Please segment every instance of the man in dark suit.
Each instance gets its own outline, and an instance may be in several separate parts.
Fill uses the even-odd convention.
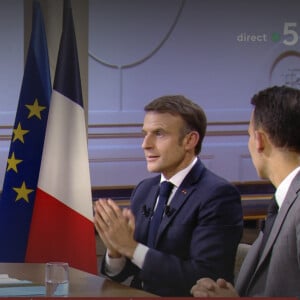
[[[107,248],[107,252],[100,271],[114,280],[123,281],[130,276],[134,276],[131,285],[161,296],[189,296],[191,288],[197,278],[209,276],[216,279],[221,276],[232,282],[236,250],[242,234],[243,220],[240,195],[234,186],[205,167],[197,155],[200,153],[203,139],[206,131],[206,117],[204,111],[196,104],[181,95],[159,97],[146,105],[143,132],[144,137],[142,145],[147,163],[148,171],[161,174],[141,181],[134,190],[131,199],[131,208],[122,210],[110,199],[100,199],[95,205],[95,227]],[[160,186],[163,181],[171,182],[171,193],[164,206],[164,212],[157,234],[153,237],[152,226],[159,210],[157,200]]]
[[[280,87],[275,86],[262,91],[253,97],[251,102],[254,106],[249,126],[249,149],[253,163],[260,177],[270,180],[276,188],[274,203],[277,208],[266,220],[264,229],[260,234],[248,252],[241,268],[234,288],[232,284],[223,279],[214,280],[207,278],[200,279],[193,287],[191,291],[195,297],[235,297],[239,296],[246,297],[300,297],[300,136],[299,132],[300,124],[300,90],[284,86]],[[268,225],[273,218],[273,226]]]

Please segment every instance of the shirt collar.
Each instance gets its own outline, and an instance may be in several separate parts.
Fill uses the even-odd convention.
[[[197,157],[195,157],[193,161],[188,166],[177,173],[168,180],[177,188],[178,188],[186,176],[190,171],[194,165],[195,165],[197,161]],[[161,181],[159,182],[165,181],[167,180],[163,175],[162,173],[161,176]]]
[[[280,183],[275,193],[276,200],[279,207],[280,210],[287,193],[290,186],[293,180],[297,174],[300,170],[300,166],[296,168]]]

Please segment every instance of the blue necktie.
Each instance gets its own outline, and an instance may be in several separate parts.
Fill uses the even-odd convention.
[[[173,187],[172,183],[167,181],[163,181],[160,186],[159,196],[157,205],[153,215],[150,222],[149,230],[148,235],[148,239],[147,243],[149,247],[154,247],[154,245],[159,225],[163,216],[166,204],[171,193]]]

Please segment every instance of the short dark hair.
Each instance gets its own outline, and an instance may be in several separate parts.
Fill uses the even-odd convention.
[[[199,141],[195,148],[195,154],[200,153],[202,147],[202,143],[206,132],[207,122],[206,116],[203,109],[197,104],[192,101],[181,95],[166,95],[153,100],[148,104],[144,108],[145,112],[153,111],[161,113],[169,113],[173,115],[177,115],[181,116],[184,121],[187,127],[182,129],[184,130],[183,134],[185,135],[190,131],[197,131],[199,134]]]
[[[300,90],[286,86],[274,86],[261,91],[252,97],[251,104],[254,105],[253,118],[254,128],[261,128],[266,131],[270,139],[275,146],[283,148],[285,147],[293,151],[300,152],[300,135],[299,131],[300,127]]]

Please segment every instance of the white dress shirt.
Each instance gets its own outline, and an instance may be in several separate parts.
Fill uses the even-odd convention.
[[[279,211],[285,198],[289,188],[293,180],[297,174],[300,170],[300,166],[299,166],[290,173],[280,184],[276,190],[275,195],[275,196],[279,209]]]

